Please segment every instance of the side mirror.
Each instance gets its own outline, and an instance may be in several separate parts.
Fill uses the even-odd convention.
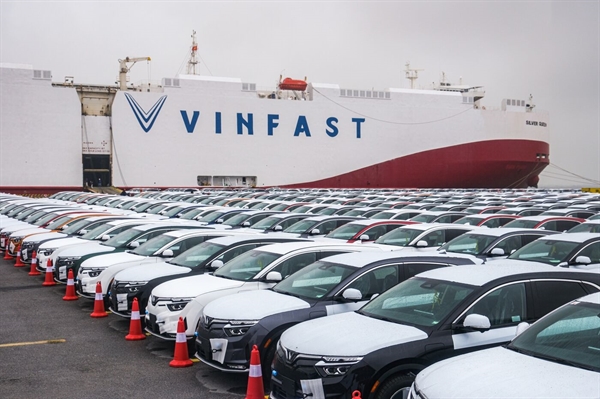
[[[242,225],[243,227],[247,227],[251,226],[251,223],[246,221],[247,222],[243,222]]]
[[[491,325],[489,318],[486,316],[478,314],[470,314],[464,319],[463,327],[472,329],[478,331],[482,332],[486,331],[490,329]]]
[[[495,256],[504,256],[505,254],[504,250],[501,248],[496,247],[491,250],[490,255]]]
[[[517,326],[515,337],[519,335],[530,327],[530,324],[526,322],[522,322],[517,325]]]
[[[317,235],[321,234],[319,229],[317,228],[314,229],[310,231],[310,235]]]
[[[224,264],[222,260],[214,260],[214,261],[210,263],[210,269],[216,270],[216,269],[220,268]]]
[[[104,235],[101,237],[101,241],[106,241],[110,239],[110,236],[108,235]]]
[[[222,224],[224,221],[224,219],[220,218],[216,220],[215,223],[218,224]]]
[[[353,301],[358,301],[362,299],[362,295],[360,291],[357,289],[353,288],[349,288],[345,290],[344,290],[341,296],[345,299]]]
[[[140,246],[138,245],[140,245],[138,241],[134,241],[129,244],[128,243],[128,248],[130,248],[134,249],[138,247]]]
[[[277,225],[273,227],[273,231],[282,231],[283,229],[281,225]]]
[[[173,250],[169,249],[165,249],[161,254],[161,257],[173,257],[173,254],[174,256]]]
[[[84,235],[88,233],[89,231],[87,229],[84,229],[80,230],[78,234],[80,235]]]
[[[369,236],[370,235],[364,234],[362,235],[361,235],[359,239],[361,240],[359,241],[368,241],[370,239]]]
[[[421,240],[416,243],[416,247],[427,247],[428,245],[427,241],[423,240]]]
[[[283,279],[281,273],[276,271],[272,271],[267,274],[266,279],[267,282],[278,282],[282,280]]]
[[[587,265],[592,263],[591,260],[591,258],[587,256],[577,256],[575,260],[575,263],[578,264],[582,264]]]

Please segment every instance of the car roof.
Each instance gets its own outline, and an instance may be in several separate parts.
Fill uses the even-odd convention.
[[[405,228],[424,231],[431,230],[438,228],[452,228],[468,230],[472,230],[478,228],[475,226],[468,225],[449,223],[414,223],[416,224],[405,225],[407,226],[398,227],[403,229]]]
[[[306,221],[319,221],[341,219],[360,220],[364,218],[348,216],[340,215],[323,215],[321,216],[312,216],[305,219],[303,220]]]
[[[476,264],[482,264],[482,260],[470,255],[458,254],[442,254],[435,252],[422,252],[390,251],[381,252],[377,251],[373,252],[346,253],[330,256],[324,259],[326,262],[342,264],[347,266],[359,268],[374,262],[391,259],[402,259],[402,261],[409,261],[413,260],[418,261],[428,261],[435,260],[452,263],[457,261],[464,263],[469,260]]]
[[[299,238],[278,236],[278,235],[270,235],[247,233],[249,234],[241,234],[229,235],[221,237],[214,238],[206,242],[215,243],[213,244],[228,246],[239,242],[246,241],[262,241],[266,242],[278,240],[286,240],[303,242],[313,242],[308,240]],[[218,231],[210,230],[206,230],[214,234]],[[224,231],[229,233],[229,230]]]
[[[574,221],[580,220],[579,218],[567,216],[545,215],[537,215],[533,216],[528,216],[519,218],[518,220],[523,221],[540,221],[538,222],[549,220],[576,220]]]
[[[600,235],[597,233],[580,232],[582,233],[565,233],[557,234],[546,237],[542,237],[541,239],[547,240],[566,241],[582,243],[588,240],[593,239],[600,239]]]
[[[598,305],[600,305],[600,292],[596,292],[591,294],[590,294],[578,299],[577,301],[584,302],[592,303]]]
[[[489,236],[494,237],[499,237],[510,234],[514,234],[523,233],[523,234],[530,233],[541,235],[547,234],[549,235],[559,233],[552,231],[548,230],[544,230],[529,228],[504,228],[506,227],[493,228],[479,227],[474,229],[469,232],[471,234],[477,234]]]
[[[187,229],[175,230],[164,233],[164,235],[170,236],[175,238],[179,238],[184,236],[193,235],[213,235],[225,232],[230,233],[224,230],[222,231],[210,229],[201,228],[193,229]]]
[[[466,265],[456,268],[439,268],[420,273],[416,276],[421,277],[454,282],[464,284],[475,286],[482,286],[495,280],[512,276],[518,281],[522,276],[533,273],[540,273],[540,276],[559,277],[563,274],[565,276],[579,273],[584,274],[600,274],[600,268],[583,271],[579,271],[574,269],[564,268],[541,264],[536,262],[516,261],[508,259],[504,259],[486,263],[483,265]]]
[[[338,243],[334,244],[330,243],[309,241],[301,242],[278,243],[261,247],[256,249],[257,250],[273,253],[282,255],[297,250],[314,248],[317,249],[319,248],[337,250],[337,249],[344,250],[352,249],[355,250],[359,250],[363,248],[367,248],[373,250],[382,250],[377,246],[371,246],[367,244],[360,244],[362,245],[343,243]]]

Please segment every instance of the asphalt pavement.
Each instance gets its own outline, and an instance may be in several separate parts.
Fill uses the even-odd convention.
[[[231,374],[221,372],[196,361],[191,367],[179,368],[170,367],[169,363],[174,357],[174,343],[151,336],[139,341],[126,341],[125,336],[129,333],[130,321],[112,314],[98,319],[90,316],[94,309],[94,301],[82,298],[74,301],[65,301],[61,298],[66,294],[66,285],[43,286],[44,276],[29,276],[30,267],[14,267],[14,262],[0,258],[0,398],[45,399],[72,397],[85,398],[186,398],[237,399],[246,397],[248,374]]]

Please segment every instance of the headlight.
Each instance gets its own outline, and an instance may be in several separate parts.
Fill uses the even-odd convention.
[[[417,382],[414,382],[411,387],[409,392],[408,395],[407,399],[427,399],[427,397],[424,393],[420,391],[416,383]]]
[[[183,299],[178,299],[173,301],[173,302],[166,305],[168,309],[169,310],[173,312],[183,310],[187,303],[191,301],[193,299],[191,298],[181,298]]]
[[[258,320],[245,320],[243,321],[231,321],[223,327],[224,331],[227,335],[231,337],[240,336],[244,335],[251,327],[258,323]]]
[[[139,291],[143,286],[147,284],[147,281],[140,281],[138,282],[130,282],[124,285],[124,288],[128,291],[126,292],[134,293]]]
[[[339,376],[343,375],[347,373],[351,366],[359,362],[364,358],[361,357],[323,357],[321,361],[317,362],[315,366],[317,370],[321,375],[325,377],[332,376]]]
[[[72,267],[75,263],[77,261],[82,257],[79,256],[77,257],[67,257],[61,258],[60,256],[57,260],[57,266],[61,266]]]
[[[90,277],[96,277],[105,269],[103,268],[97,268],[91,267],[85,268],[81,267],[79,271],[79,275],[81,276],[86,275]]]
[[[39,248],[38,253],[45,256],[49,256],[57,249],[55,248],[46,248],[42,249],[40,249]]]

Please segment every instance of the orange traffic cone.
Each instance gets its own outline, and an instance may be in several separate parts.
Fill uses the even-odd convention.
[[[46,267],[45,280],[43,284],[41,285],[46,286],[53,286],[57,284],[54,280],[53,275],[54,268],[53,267],[53,263],[51,258],[48,258]]]
[[[66,292],[65,296],[62,299],[66,301],[70,301],[79,299],[75,292],[74,281],[73,273],[72,269],[69,269],[68,276]]]
[[[127,340],[141,340],[146,338],[145,334],[142,333],[141,322],[140,318],[139,307],[137,298],[134,298],[131,314],[129,334],[124,338]]]
[[[176,339],[174,355],[174,359],[168,364],[172,367],[187,367],[192,365],[193,363],[189,358],[188,354],[187,341],[185,333],[185,328],[183,318],[180,317],[178,321]]]
[[[17,248],[16,256],[16,260],[14,266],[15,267],[22,267],[27,265],[21,261],[21,245],[19,244]]]
[[[263,382],[261,365],[260,360],[260,355],[257,346],[254,344],[251,353],[250,365],[246,399],[264,399],[265,396]]]
[[[13,257],[9,254],[8,245],[6,245],[5,252],[3,259],[6,260],[12,260]]]
[[[30,271],[28,274],[28,275],[33,276],[37,276],[42,274],[37,270],[37,252],[35,251],[33,251],[32,255]]]
[[[104,302],[102,292],[101,282],[97,282],[95,296],[94,306],[94,310],[91,314],[90,316],[94,318],[96,318],[107,317],[108,315],[104,308]]]

